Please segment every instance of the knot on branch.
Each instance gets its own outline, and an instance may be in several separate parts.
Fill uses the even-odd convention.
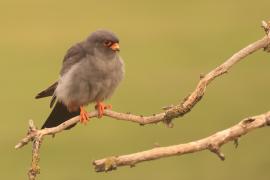
[[[256,119],[255,117],[249,117],[243,120],[238,124],[240,124],[242,128],[247,129],[251,127],[256,126],[256,123],[253,123],[257,120]],[[264,123],[266,124],[262,124],[258,127],[262,127],[268,124],[267,123],[267,122]]]
[[[220,150],[220,146],[214,143],[210,143],[208,146],[208,148],[210,151],[214,153],[223,161],[225,160],[225,156]]]
[[[167,124],[171,124],[172,119],[184,116],[187,113],[201,100],[204,94],[204,91],[199,91],[202,93],[198,93],[196,97],[190,101],[193,101],[190,103],[184,103],[188,101],[190,96],[186,97],[181,104],[174,106],[166,111],[165,114],[164,119],[164,123]],[[184,105],[185,104],[187,105]]]
[[[203,79],[205,76],[205,74],[201,73],[199,76],[200,79]]]
[[[187,106],[185,107],[181,104],[182,105],[178,105],[174,106],[170,109],[165,112],[164,121],[165,124],[171,124],[172,120],[172,119],[183,116],[185,114],[190,111],[192,107],[191,106]]]
[[[249,118],[251,117],[247,118],[244,120],[242,122],[243,125],[247,125],[253,122],[254,121],[256,120],[253,118]]]

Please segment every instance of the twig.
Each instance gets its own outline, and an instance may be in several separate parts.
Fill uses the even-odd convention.
[[[184,144],[175,145],[166,147],[159,147],[144,151],[131,154],[118,156],[114,156],[94,161],[93,164],[97,172],[100,172],[114,170],[118,167],[123,166],[129,166],[133,167],[136,164],[144,161],[148,161],[166,157],[173,156],[177,155],[177,156],[189,153],[192,153],[204,150],[209,150],[217,155],[221,160],[225,160],[225,156],[220,151],[221,146],[229,142],[229,141],[233,141],[255,129],[269,125],[270,125],[270,111],[267,113],[252,117],[244,119],[239,123],[227,129],[223,130],[203,139],[202,139]]]
[[[39,158],[39,154],[40,148],[42,141],[42,137],[35,137],[35,139],[33,141],[32,158],[31,167],[29,171],[28,172],[28,176],[29,180],[35,180],[37,175],[40,173],[40,167],[38,166]]]

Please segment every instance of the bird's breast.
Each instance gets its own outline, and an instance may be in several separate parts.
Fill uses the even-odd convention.
[[[84,105],[96,101],[102,101],[110,97],[122,79],[124,75],[124,66],[123,62],[120,57],[116,57],[113,59],[108,60],[98,59],[94,59],[86,56],[86,59],[75,65],[64,75],[60,79],[59,84],[56,90],[57,97],[67,105],[72,102],[75,102],[80,105]]]

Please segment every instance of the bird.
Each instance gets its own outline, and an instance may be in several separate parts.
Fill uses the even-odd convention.
[[[113,93],[123,79],[125,72],[123,59],[119,55],[120,48],[119,43],[119,39],[116,34],[109,30],[100,29],[92,33],[84,40],[75,44],[68,49],[63,59],[62,66],[58,80],[46,89],[42,91],[35,96],[36,99],[52,96],[50,103],[50,108],[54,107],[52,111],[41,128],[41,129],[55,127],[75,116],[80,116],[80,122],[86,124],[89,120],[87,112],[84,107],[91,103],[96,103],[95,108],[98,112],[98,118],[102,117],[105,109],[111,109],[112,105],[106,105],[104,101],[112,96]],[[75,124],[65,128],[69,129],[75,126]]]

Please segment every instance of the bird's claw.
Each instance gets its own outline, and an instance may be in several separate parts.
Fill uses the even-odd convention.
[[[107,105],[101,102],[97,102],[96,106],[95,107],[95,108],[98,112],[98,118],[101,118],[103,116],[105,108],[106,109],[112,109],[112,105]]]
[[[89,121],[87,120],[89,120],[87,111],[82,107],[80,107],[80,123],[85,124]]]

